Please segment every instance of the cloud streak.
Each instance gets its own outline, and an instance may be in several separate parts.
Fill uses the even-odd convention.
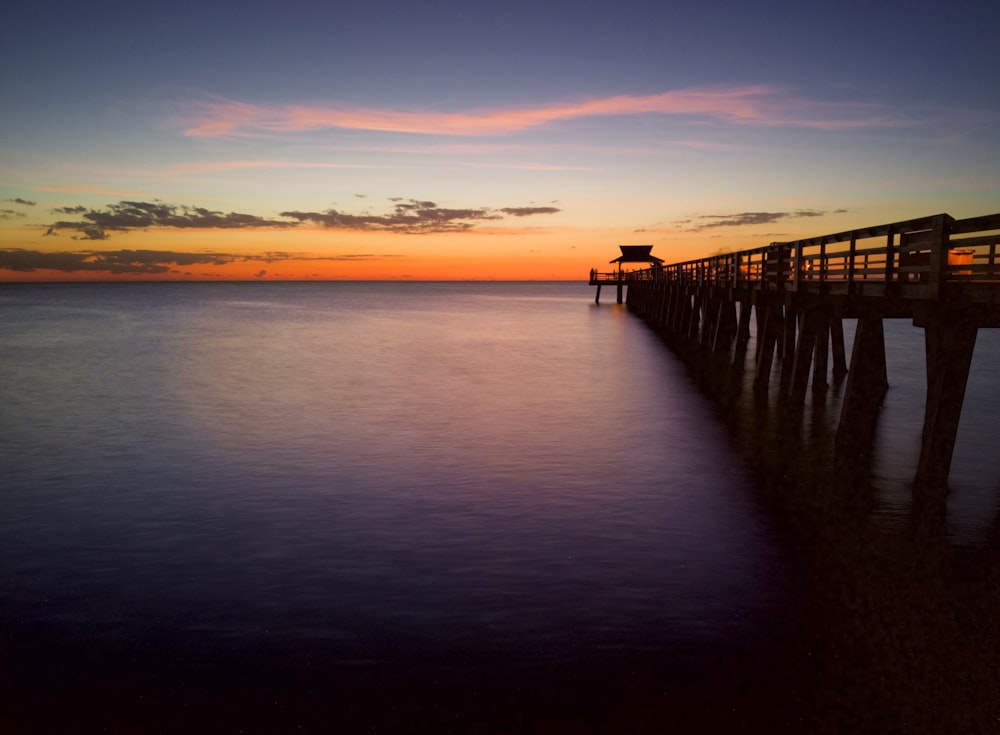
[[[438,207],[434,202],[413,200],[397,200],[392,212],[380,215],[364,214],[359,215],[347,214],[334,209],[329,209],[322,212],[310,212],[294,211],[282,212],[280,216],[320,225],[326,228],[392,232],[400,234],[421,234],[455,232],[463,232],[473,229],[477,222],[487,220],[501,220],[505,216],[522,217],[540,214],[553,214],[561,211],[554,207],[520,207],[495,209],[487,208],[452,209]]]
[[[878,127],[895,127],[904,123],[887,115],[884,109],[872,104],[822,102],[794,95],[784,88],[766,85],[751,85],[737,87],[697,88],[646,95],[625,95],[520,108],[491,108],[457,112],[411,111],[344,105],[291,105],[267,106],[229,100],[218,100],[193,106],[189,113],[193,121],[185,131],[188,136],[209,138],[230,136],[295,133],[333,129],[349,129],[385,132],[476,137],[509,134],[554,123],[585,118],[654,115],[697,117],[735,124],[763,126],[793,126],[827,130]]]
[[[86,250],[51,252],[23,249],[0,249],[0,270],[28,273],[40,271],[55,271],[68,274],[81,273],[105,274],[114,276],[129,275],[141,276],[160,275],[175,272],[179,268],[199,265],[221,267],[237,263],[257,262],[267,264],[295,261],[322,261],[329,262],[392,259],[400,257],[396,255],[354,254],[335,255],[324,257],[308,256],[282,252],[271,252],[258,255],[233,254],[222,252],[192,252],[141,250]],[[262,267],[255,276],[262,277],[268,272]]]
[[[267,218],[245,213],[215,211],[193,206],[168,204],[160,202],[122,201],[97,210],[79,206],[65,206],[51,210],[56,214],[79,215],[78,219],[61,219],[49,225],[46,235],[53,236],[62,230],[70,230],[76,240],[108,240],[111,232],[126,232],[138,229],[168,228],[177,229],[229,229],[292,228],[310,224],[330,229],[390,232],[401,234],[417,234],[463,232],[473,229],[478,222],[559,213],[557,207],[444,208],[431,201],[395,198],[391,211],[384,213],[368,212],[357,214],[331,209],[320,211],[293,210],[280,213],[277,218]]]
[[[132,274],[137,275],[155,275],[169,272],[175,267],[200,264],[223,265],[233,261],[234,256],[217,253],[204,253],[200,254],[165,251],[136,250],[98,251],[93,250],[50,252],[20,249],[0,250],[0,269],[22,272],[32,272],[40,270],[53,270],[66,273],[91,272],[100,272],[116,275]]]
[[[59,214],[82,215],[80,220],[61,220],[51,224],[46,235],[53,235],[59,230],[74,230],[78,233],[74,238],[88,240],[105,240],[109,238],[109,231],[123,232],[136,229],[168,228],[235,229],[273,227],[284,228],[292,226],[288,221],[271,220],[253,215],[233,212],[225,213],[192,206],[167,204],[159,202],[122,201],[99,209],[90,209],[80,206],[59,207],[52,211]]]
[[[310,162],[255,160],[234,160],[232,161],[223,161],[173,164],[167,168],[167,173],[173,175],[207,173],[219,171],[265,169],[370,169],[382,167],[366,164],[349,164]]]
[[[675,223],[688,232],[697,232],[720,227],[735,227],[768,224],[787,219],[808,218],[823,216],[829,213],[825,211],[806,209],[801,209],[788,212],[746,212],[722,215],[703,215],[691,220],[686,220]],[[844,210],[838,210],[834,213],[839,213]]]

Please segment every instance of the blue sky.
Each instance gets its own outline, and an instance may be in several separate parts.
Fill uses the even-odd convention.
[[[505,277],[514,271],[536,277],[571,277],[611,258],[620,242],[651,242],[667,260],[943,212],[960,217],[1000,211],[1000,72],[995,40],[1000,11],[990,4],[962,1],[945,6],[926,3],[497,2],[217,3],[27,3],[7,10],[0,36],[0,200],[0,250],[19,252],[16,269],[0,254],[0,277],[25,277],[26,255],[136,250],[226,254],[283,252],[286,277],[328,257],[315,273],[333,277]],[[159,274],[201,277],[164,256]],[[171,208],[168,216],[136,217],[154,206]]]

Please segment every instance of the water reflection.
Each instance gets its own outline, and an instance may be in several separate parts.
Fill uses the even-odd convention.
[[[887,328],[890,390],[875,423],[875,441],[866,456],[835,452],[833,438],[839,416],[840,386],[835,384],[800,410],[790,410],[782,400],[777,375],[767,400],[752,391],[752,348],[748,367],[686,355],[702,394],[717,405],[731,437],[755,472],[757,499],[780,531],[794,571],[799,633],[787,671],[794,672],[785,724],[790,732],[996,732],[1000,726],[1000,616],[1000,556],[997,551],[996,485],[978,479],[972,493],[963,467],[971,447],[959,452],[958,478],[951,488],[928,488],[913,483],[923,410],[922,345],[919,332],[915,336],[898,327]],[[981,437],[990,420],[977,403],[980,375],[974,367],[969,399],[963,419],[962,439]],[[996,343],[988,338],[979,353],[979,371],[996,359]],[[963,503],[967,512],[956,522],[953,513]],[[993,466],[991,458],[980,456],[980,465]]]
[[[594,309],[569,286],[436,286],[424,291],[375,285],[177,285],[115,291],[50,289],[24,306],[23,320],[3,333],[0,377],[18,382],[3,420],[4,454],[0,546],[5,563],[0,589],[24,713],[46,720],[40,704],[51,688],[99,725],[135,714],[149,730],[217,729],[229,706],[241,710],[237,721],[288,725],[269,702],[321,723],[331,700],[339,709],[379,695],[398,703],[398,711],[335,712],[326,722],[409,726],[425,714],[440,727],[447,707],[468,726],[528,716],[544,721],[560,710],[584,719],[628,712],[627,700],[653,707],[658,692],[680,703],[682,690],[707,701],[715,681],[744,682],[751,661],[780,635],[784,596],[781,560],[751,497],[749,479],[704,400],[690,391],[682,366],[625,310]],[[135,696],[112,711],[106,703],[124,689]],[[210,718],[194,723],[180,715],[187,706]],[[49,318],[60,298],[62,319]]]

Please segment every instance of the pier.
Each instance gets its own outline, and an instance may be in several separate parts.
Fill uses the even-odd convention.
[[[869,454],[880,405],[889,386],[883,330],[884,319],[907,319],[924,330],[927,383],[922,440],[914,487],[940,498],[945,493],[966,386],[978,329],[1000,327],[1000,213],[964,219],[942,214],[793,241],[672,264],[650,255],[652,246],[622,246],[615,272],[590,272],[590,285],[596,286],[598,304],[602,285],[615,285],[619,301],[643,318],[689,359],[708,360],[713,370],[743,372],[753,324],[755,331],[753,391],[758,399],[767,396],[775,363],[780,363],[779,400],[793,411],[802,409],[810,392],[818,398],[846,378],[834,442],[836,454],[851,463]],[[845,319],[856,320],[853,348],[847,365],[843,325]],[[648,267],[625,271],[622,264],[644,262]]]

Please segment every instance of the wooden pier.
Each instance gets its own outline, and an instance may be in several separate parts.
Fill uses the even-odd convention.
[[[824,396],[830,381],[847,378],[835,440],[836,453],[848,457],[862,456],[872,444],[879,408],[888,386],[882,320],[905,318],[925,331],[927,386],[921,450],[914,487],[945,491],[974,347],[979,328],[1000,328],[1000,213],[960,220],[941,214],[912,220],[859,229],[667,265],[644,250],[650,267],[625,272],[620,265],[638,254],[623,248],[617,272],[590,272],[590,284],[598,287],[615,284],[620,304],[624,288],[628,307],[677,345],[712,357],[716,365],[743,366],[751,334],[751,319],[756,326],[754,392],[766,395],[776,356],[781,365],[780,389],[784,403],[794,409],[803,407],[808,391]],[[843,319],[857,319],[850,365],[846,364]]]

